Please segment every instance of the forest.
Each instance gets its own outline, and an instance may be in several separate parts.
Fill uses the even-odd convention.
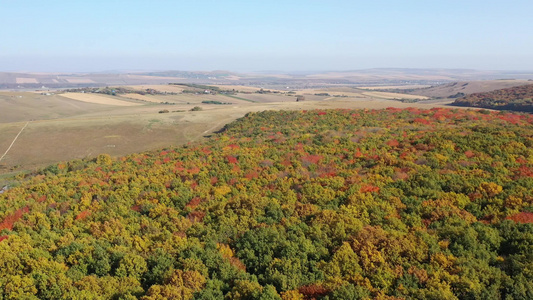
[[[101,154],[95,159],[63,162],[29,174],[20,174],[0,197],[0,299],[354,299],[533,299],[533,115],[495,111],[437,108],[429,110],[388,108],[381,110],[336,110],[268,111],[252,113],[228,125],[206,142],[115,158]]]
[[[506,110],[526,112],[533,112],[533,84],[526,85],[492,91],[493,92],[475,93],[458,98],[452,105],[475,107],[502,110]]]

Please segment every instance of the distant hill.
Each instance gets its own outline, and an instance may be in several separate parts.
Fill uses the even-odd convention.
[[[456,98],[475,93],[479,93],[488,92],[501,89],[524,85],[532,84],[533,82],[526,80],[481,80],[479,81],[461,81],[440,85],[429,87],[430,88],[417,89],[409,91],[403,91],[411,94],[435,98]]]
[[[91,73],[64,73],[0,72],[0,89],[18,90],[29,89],[46,89],[92,87],[98,87],[116,85],[165,84],[177,82],[182,82],[200,84],[209,84],[246,85],[270,88],[284,88],[288,86],[293,89],[298,88],[321,87],[333,85],[375,86],[434,85],[439,87],[450,82],[463,81],[483,80],[487,82],[495,81],[519,85],[533,77],[533,72],[497,71],[464,70],[446,69],[368,69],[364,70],[321,72],[267,72],[237,73],[223,70],[213,71],[185,71],[173,70],[151,71],[111,71]],[[517,80],[494,80],[501,78],[513,78]],[[509,85],[495,87],[494,89],[509,87]],[[489,91],[487,90],[476,90],[472,92]],[[430,90],[421,92],[434,93]],[[427,95],[431,97],[442,97],[438,96]]]
[[[533,84],[520,86],[510,88],[502,89],[484,93],[476,93],[457,99],[453,104],[455,105],[477,107],[504,110],[508,110],[529,112],[533,112]]]

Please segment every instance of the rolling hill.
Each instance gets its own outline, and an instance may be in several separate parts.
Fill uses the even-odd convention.
[[[482,80],[478,81],[462,81],[449,83],[410,91],[411,94],[425,96],[435,98],[456,98],[475,93],[480,93],[489,92],[500,89],[516,87],[516,86],[527,85],[531,84],[533,82],[526,80]]]
[[[508,110],[528,112],[533,112],[533,84],[518,86],[510,88],[502,89],[484,93],[474,93],[457,99],[452,105],[475,107],[486,108],[501,110]]]
[[[154,71],[150,72],[132,71],[117,71],[86,73],[39,73],[17,72],[0,72],[0,89],[18,90],[31,89],[42,89],[42,90],[63,88],[100,87],[115,85],[135,85],[180,83],[243,85],[261,87],[273,89],[296,88],[319,88],[342,85],[355,86],[425,85],[440,85],[458,81],[462,82],[479,80],[488,81],[514,81],[512,80],[495,80],[499,78],[515,78],[517,82],[533,78],[532,72],[492,71],[452,69],[420,69],[384,68],[347,71],[315,72],[266,72],[238,73],[226,71],[212,71],[208,72],[192,71]],[[476,92],[487,91],[485,90],[477,90]],[[507,86],[493,88],[495,89],[502,88]],[[428,94],[423,96],[434,97]]]

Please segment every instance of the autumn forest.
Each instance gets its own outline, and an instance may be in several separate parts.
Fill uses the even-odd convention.
[[[464,106],[504,110],[519,111],[533,113],[533,84],[529,84],[527,85],[517,86],[512,88],[500,89],[488,92],[480,93],[473,93],[457,99],[453,104],[459,106]]]
[[[429,110],[388,108],[383,110],[342,110],[268,111],[252,113],[228,125],[206,142],[115,158],[102,154],[95,159],[63,162],[29,174],[22,174],[0,197],[0,299],[402,299],[533,299],[533,114],[437,108]]]

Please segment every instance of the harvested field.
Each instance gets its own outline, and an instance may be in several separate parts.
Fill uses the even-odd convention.
[[[130,74],[125,76],[132,79],[142,80],[149,81],[159,80],[160,82],[161,80],[169,83],[178,81],[186,79],[187,78],[177,77],[172,77],[158,76],[138,75],[134,75]]]
[[[119,94],[118,96],[123,98],[137,100],[151,102],[158,103],[162,102],[160,100],[155,98],[155,97],[148,95],[143,95],[131,93],[127,93],[129,94]]]
[[[296,101],[296,97],[292,96],[283,95],[275,94],[260,94],[256,93],[250,94],[245,94],[239,93],[235,95],[237,96],[237,97],[261,103],[282,102],[292,102]]]
[[[403,90],[414,89],[427,88],[431,86],[429,85],[391,85],[387,86],[375,86],[359,87],[360,89],[371,90],[379,90],[394,89]]]
[[[59,96],[67,98],[74,100],[91,103],[118,106],[135,106],[143,104],[119,100],[105,96],[88,93],[66,93]]]
[[[237,81],[241,79],[241,77],[236,75],[228,75],[230,76],[226,76],[225,79],[228,80]]]
[[[64,80],[70,83],[80,84],[97,83],[94,80],[86,78],[69,78]]]
[[[35,78],[23,78],[17,77],[16,79],[16,83],[19,84],[36,84],[40,82]]]
[[[78,101],[56,95],[45,96],[39,93],[21,92],[0,92],[0,123],[20,122],[34,120],[52,119],[61,118],[94,112],[102,112],[115,106],[104,105]]]
[[[130,93],[128,94],[124,94],[116,95],[126,99],[131,99],[148,102],[155,103],[186,104],[202,104],[203,101],[217,101],[219,102],[236,104],[248,101],[238,99],[228,96],[220,94],[215,95],[207,94],[195,94],[187,93],[175,95],[142,95]]]
[[[132,86],[125,86],[125,88],[135,90],[144,91],[147,89],[151,89],[164,93],[164,92],[171,93],[181,93],[184,89],[188,88],[187,87],[180,85],[134,85]]]
[[[424,99],[422,100],[430,99],[428,98],[430,97],[407,94],[394,93],[386,92],[363,92],[362,94],[366,96],[371,97],[386,99]]]
[[[298,89],[297,94],[302,94],[307,97],[308,95],[325,94],[327,93],[331,96],[341,96],[354,97],[358,98],[363,97],[362,92],[356,89],[349,88],[343,89],[337,89],[331,88],[329,89],[309,89],[299,90]]]

